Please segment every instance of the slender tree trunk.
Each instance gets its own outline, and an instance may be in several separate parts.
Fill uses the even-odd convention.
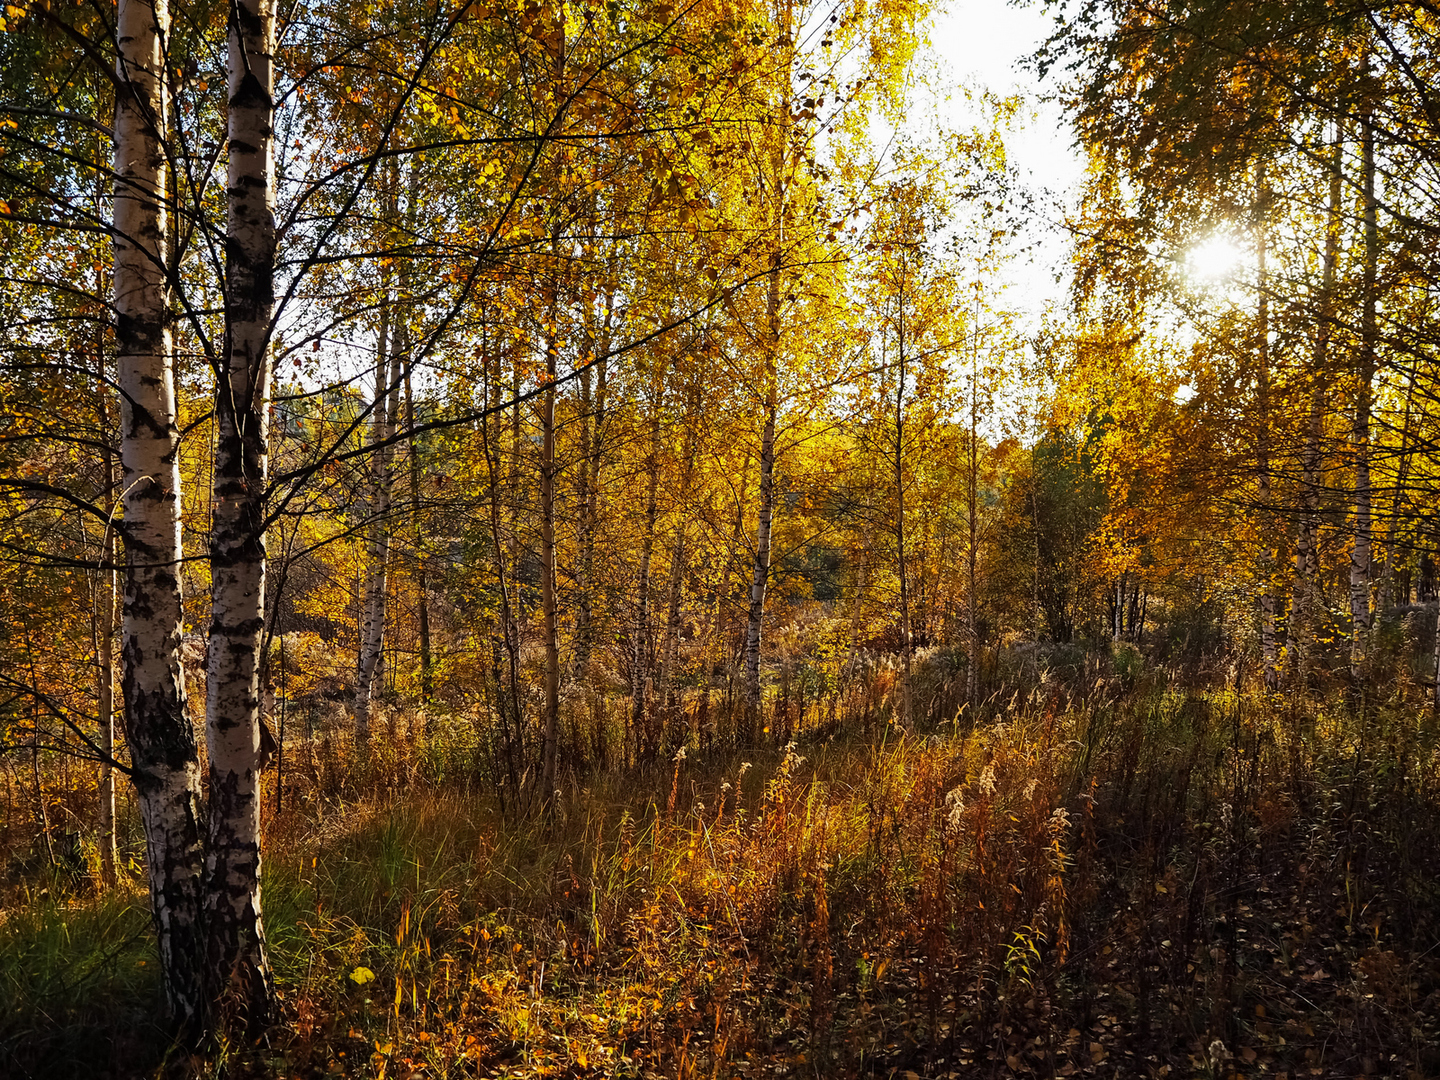
[[[172,1017],[183,1027],[192,1029],[203,1013],[203,937],[200,910],[200,883],[203,861],[199,821],[200,779],[197,745],[189,718],[179,652],[181,635],[179,438],[165,260],[168,219],[162,196],[166,188],[166,160],[160,139],[168,109],[165,93],[164,40],[170,21],[165,0],[119,0],[116,15],[117,63],[113,248],[118,384],[121,401],[121,455],[126,570],[122,622],[122,691],[127,738],[146,839],[147,868],[163,983]]]
[[[582,405],[584,453],[580,464],[581,488],[578,499],[580,515],[577,599],[573,668],[575,679],[586,679],[593,644],[594,626],[594,553],[599,516],[607,398],[607,361],[601,360],[595,367],[596,377],[593,406],[589,399],[590,375],[588,370],[582,374]],[[607,299],[606,326],[598,347],[602,356],[609,350],[608,326],[613,302],[613,292]]]
[[[416,561],[416,581],[418,608],[420,663],[420,682],[421,702],[428,705],[433,695],[433,660],[428,598],[427,565],[425,555],[426,539],[420,513],[421,495],[419,445],[415,438],[415,408],[410,365],[407,358],[404,376],[406,419],[408,435],[407,443],[411,504],[414,534],[414,557]]]
[[[646,463],[647,477],[644,527],[637,579],[636,615],[632,633],[632,729],[636,742],[638,756],[652,757],[658,750],[653,724],[653,710],[649,692],[653,651],[653,631],[651,625],[651,584],[653,553],[658,513],[659,441],[661,422],[661,391],[658,387],[664,375],[657,379],[657,390],[652,406],[652,419]]]
[[[559,753],[559,697],[560,667],[558,641],[558,608],[556,570],[555,506],[556,478],[555,414],[561,290],[557,258],[547,278],[549,328],[545,359],[547,384],[542,400],[542,453],[540,475],[541,515],[542,609],[545,650],[544,711],[542,762],[542,799],[551,800],[556,790]],[[553,80],[557,91],[564,87],[565,39],[565,21],[562,17],[558,25],[559,40],[554,52]],[[558,238],[552,236],[551,257],[556,254]]]
[[[1031,524],[1033,537],[1032,564],[1032,640],[1038,643],[1040,635],[1041,605],[1040,600],[1041,570],[1041,548],[1040,517],[1038,507],[1038,497],[1039,477],[1035,450],[1038,440],[1031,446],[1031,481],[1030,498],[1032,518]],[[1035,654],[1038,668],[1038,650]]]
[[[795,20],[792,0],[785,0],[779,13],[784,26],[784,61],[776,67],[780,80],[775,139],[771,149],[770,176],[761,179],[770,183],[768,206],[773,246],[770,250],[764,343],[764,394],[760,453],[759,506],[744,655],[745,681],[745,738],[753,742],[762,724],[763,703],[760,670],[763,621],[771,553],[771,535],[775,505],[774,478],[778,405],[778,374],[782,345],[782,302],[784,294],[783,266],[786,241],[787,157],[791,115],[789,100],[793,73]]]
[[[207,991],[213,1024],[233,1032],[253,1032],[268,1022],[271,1011],[271,981],[262,920],[260,829],[261,659],[265,605],[266,568],[264,491],[267,485],[269,362],[276,243],[273,164],[273,0],[231,0],[228,51],[229,145],[225,355],[216,393],[217,438],[211,544],[212,614],[207,675],[207,743],[210,766],[209,836],[205,898]]]
[[[382,307],[377,349],[372,418],[372,450],[368,506],[370,520],[366,548],[366,562],[355,700],[355,745],[363,753],[369,742],[373,700],[385,637],[390,535],[389,518],[393,495],[393,460],[390,441],[394,435],[404,320],[403,314],[392,312],[388,284]]]
[[[733,580],[742,547],[745,513],[748,500],[748,483],[751,458],[747,451],[740,472],[740,488],[735,506],[735,515],[726,551],[720,587],[717,593],[710,638],[719,654],[711,663],[711,679],[707,681],[707,696],[717,667],[728,686],[733,686],[737,651],[732,646],[732,618],[740,609],[738,589]],[[733,715],[727,710],[727,723],[733,723]]]
[[[1352,449],[1354,456],[1354,512],[1353,541],[1350,564],[1350,602],[1352,621],[1350,672],[1353,679],[1359,680],[1365,673],[1371,621],[1370,596],[1372,561],[1372,503],[1370,457],[1370,430],[1376,339],[1376,282],[1379,245],[1375,188],[1374,132],[1368,109],[1361,122],[1364,241],[1362,314],[1357,393],[1352,434]]]
[[[1303,689],[1308,681],[1318,602],[1318,529],[1319,487],[1329,356],[1329,344],[1333,330],[1333,305],[1337,271],[1341,221],[1343,128],[1337,125],[1331,150],[1325,244],[1322,257],[1322,278],[1311,366],[1311,385],[1305,438],[1302,451],[1301,510],[1298,518],[1291,614],[1287,629],[1297,682]]]
[[[1398,528],[1403,507],[1411,457],[1414,395],[1418,370],[1418,360],[1413,360],[1408,378],[1401,430],[1395,480],[1386,532],[1384,563],[1380,586],[1380,606],[1382,610],[1394,607],[1398,603],[1408,603],[1408,587],[1404,598],[1397,601],[1395,564]]]
[[[111,762],[115,754],[114,697],[115,671],[114,641],[116,625],[116,574],[114,569],[116,556],[115,533],[113,526],[107,522],[102,539],[100,557],[102,568],[99,574],[94,599],[94,623],[97,664],[96,676],[97,712],[101,748],[104,758],[99,768],[97,824],[102,884],[112,887],[116,881],[115,776]],[[102,454],[104,505],[107,515],[114,515],[116,508],[115,460],[108,444]],[[99,358],[102,389],[100,393],[100,430],[107,436],[110,431],[110,415],[103,383],[104,361],[102,351]]]
[[[762,714],[762,698],[760,676],[760,657],[764,611],[771,551],[771,536],[774,512],[774,483],[776,414],[777,404],[773,378],[765,402],[764,422],[760,447],[759,508],[744,654],[745,683],[746,739],[752,741],[756,738]]]
[[[497,675],[496,691],[502,720],[502,732],[506,753],[506,769],[511,790],[518,797],[520,782],[517,762],[523,755],[522,717],[518,685],[519,646],[504,549],[501,507],[499,452],[492,446],[490,417],[486,415],[481,418],[482,447],[487,467],[489,511],[497,587],[499,591],[501,633],[508,664],[508,694],[502,689]],[[496,357],[493,384],[487,371],[486,392],[498,400],[501,395],[500,358]]]
[[[968,652],[967,675],[967,703],[973,711],[977,703],[979,650],[977,607],[978,547],[978,355],[979,344],[978,329],[979,304],[977,298],[976,311],[977,326],[972,354],[967,483],[967,523],[968,539],[966,559],[967,591],[966,599],[967,613],[966,639]]]
[[[901,695],[900,725],[908,731],[913,722],[912,678],[913,646],[910,605],[909,579],[906,552],[906,512],[904,470],[904,396],[906,377],[906,361],[903,314],[904,297],[902,284],[899,324],[899,358],[895,402],[895,435],[892,460],[892,472],[896,501],[895,535],[896,539],[896,567],[899,580],[902,666],[900,683]]]
[[[1440,608],[1437,608],[1437,617],[1433,650],[1434,672],[1434,683],[1432,701],[1432,708],[1436,715],[1440,715]]]
[[[1257,336],[1256,347],[1260,426],[1257,440],[1259,513],[1263,535],[1260,558],[1261,659],[1263,685],[1269,691],[1279,687],[1280,670],[1277,628],[1277,599],[1274,578],[1279,554],[1271,539],[1277,525],[1272,510],[1272,485],[1269,432],[1270,418],[1270,382],[1268,328],[1267,235],[1266,212],[1269,197],[1262,165],[1257,180],[1257,199],[1260,218],[1257,234]]]
[[[551,280],[548,309],[551,329],[546,351],[546,389],[542,397],[541,416],[542,446],[540,468],[542,613],[544,628],[545,658],[541,798],[548,801],[555,793],[559,752],[559,667],[555,519],[556,452],[555,447],[555,389],[559,345],[557,323],[559,315],[556,284]]]
[[[116,883],[117,849],[115,819],[115,783],[112,762],[115,753],[114,688],[115,573],[108,569],[103,572],[98,598],[101,610],[97,629],[99,649],[97,679],[97,706],[101,747],[105,760],[101,762],[98,789],[98,841],[101,866],[101,880],[108,887]],[[115,553],[112,535],[108,535],[101,557],[107,564],[113,566]]]
[[[683,582],[686,566],[687,520],[683,512],[676,526],[670,558],[667,613],[657,693],[657,698],[663,711],[661,737],[663,741],[664,726],[674,722],[673,666],[678,643]],[[698,446],[700,384],[696,379],[691,386],[687,411],[685,443],[678,492],[682,501],[691,488]]]

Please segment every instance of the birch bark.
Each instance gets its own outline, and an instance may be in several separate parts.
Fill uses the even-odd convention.
[[[203,942],[200,918],[200,877],[203,863],[199,817],[200,776],[197,742],[188,714],[178,650],[182,632],[181,592],[178,570],[181,560],[177,409],[166,287],[166,160],[161,140],[167,109],[163,75],[164,38],[170,19],[164,0],[119,0],[116,16],[117,68],[113,253],[118,382],[121,400],[121,457],[126,571],[122,615],[122,694],[127,735],[146,840],[146,863],[165,994],[172,1017],[183,1027],[192,1026],[201,1015]]]
[[[559,345],[559,291],[553,277],[548,287],[550,292],[548,308],[549,327],[546,351],[546,386],[541,405],[542,444],[540,465],[542,614],[545,650],[543,730],[540,798],[547,802],[555,795],[558,770],[559,744],[559,680],[558,615],[555,518],[556,444],[556,386]]]
[[[408,470],[414,534],[414,555],[416,562],[416,586],[419,629],[420,673],[420,688],[422,704],[428,705],[433,694],[433,663],[429,614],[427,565],[425,553],[427,542],[421,522],[421,494],[419,444],[415,438],[415,407],[410,366],[407,362],[404,376],[405,414],[407,429]]]
[[[764,420],[760,450],[759,503],[755,551],[750,592],[744,655],[745,675],[745,738],[754,741],[761,717],[762,699],[760,677],[760,653],[765,600],[771,552],[771,538],[774,510],[775,435],[777,403],[772,362],[768,389],[764,405]],[[778,338],[778,319],[774,336]],[[778,292],[778,284],[772,290]]]
[[[637,757],[652,757],[659,750],[653,729],[653,711],[650,700],[649,687],[654,648],[651,621],[651,587],[653,554],[658,510],[659,444],[663,372],[656,380],[657,388],[653,401],[648,452],[646,459],[647,477],[644,528],[637,578],[637,596],[635,622],[632,633],[632,728],[636,741]]]
[[[896,500],[895,530],[900,599],[902,665],[900,682],[901,698],[901,727],[908,731],[913,721],[912,681],[913,647],[910,606],[910,588],[907,559],[906,512],[904,466],[905,423],[904,400],[907,376],[907,363],[904,312],[903,256],[897,316],[897,334],[898,364],[895,403],[895,437],[893,447],[892,473]]]
[[[371,469],[369,510],[371,521],[367,549],[367,570],[362,627],[362,643],[357,670],[355,713],[355,736],[357,748],[367,746],[370,734],[370,722],[377,673],[383,651],[386,620],[389,551],[391,535],[389,520],[393,497],[393,448],[391,444],[396,428],[402,355],[407,348],[404,313],[391,313],[387,310],[382,319],[376,371],[372,435],[374,449]]]
[[[671,551],[667,611],[657,694],[657,700],[662,711],[660,735],[663,742],[666,727],[673,725],[677,709],[673,691],[673,671],[680,629],[680,613],[688,536],[684,513],[676,524]],[[692,487],[698,447],[700,387],[698,380],[692,380],[687,406],[685,444],[678,496],[683,500]]]
[[[1353,541],[1350,564],[1350,602],[1352,621],[1350,668],[1352,679],[1360,679],[1365,672],[1371,622],[1370,591],[1372,560],[1372,522],[1370,456],[1370,429],[1376,341],[1376,282],[1379,245],[1375,188],[1374,127],[1367,112],[1361,119],[1364,241],[1360,356],[1358,360],[1358,383],[1352,435],[1352,451],[1354,455],[1354,508]]]
[[[578,563],[576,589],[577,605],[573,651],[573,677],[580,681],[587,677],[594,632],[594,552],[600,508],[602,469],[606,444],[607,374],[615,296],[613,285],[607,284],[604,314],[594,346],[596,356],[594,396],[592,401],[590,369],[583,371],[581,377],[582,458],[580,463],[577,502],[579,510]]]
[[[210,555],[212,615],[207,673],[207,736],[210,802],[205,896],[207,997],[213,1026],[231,1033],[255,1031],[268,1021],[271,1011],[271,979],[261,912],[260,791],[261,696],[260,675],[266,588],[265,491],[268,463],[269,352],[274,295],[275,249],[273,149],[273,82],[274,0],[231,0],[228,31],[228,139],[225,351],[217,378],[215,411],[217,428]]]
[[[100,560],[103,568],[97,576],[93,600],[93,625],[97,663],[96,668],[97,712],[103,760],[100,766],[97,821],[102,883],[108,887],[116,883],[115,777],[111,763],[115,750],[114,702],[115,668],[114,644],[117,585],[115,569],[116,546],[114,529],[108,522],[101,541]],[[114,454],[108,444],[102,454],[104,505],[112,515],[116,506],[116,476]],[[100,430],[110,432],[110,412],[103,388],[99,397]],[[105,377],[103,352],[99,364],[102,385]]]
[[[1326,232],[1322,258],[1322,276],[1311,368],[1311,387],[1305,439],[1302,450],[1301,509],[1298,521],[1291,612],[1287,631],[1297,682],[1303,688],[1307,683],[1317,607],[1319,476],[1322,460],[1322,442],[1326,389],[1341,220],[1343,129],[1337,126],[1331,148]]]
[[[1273,579],[1279,551],[1269,542],[1276,526],[1271,510],[1272,484],[1270,453],[1270,417],[1271,375],[1269,367],[1267,253],[1267,231],[1264,216],[1268,197],[1262,166],[1257,182],[1257,197],[1261,217],[1257,238],[1257,380],[1259,388],[1260,428],[1257,444],[1258,456],[1258,499],[1263,533],[1260,563],[1261,589],[1260,597],[1262,682],[1267,690],[1276,690],[1280,684],[1279,639],[1277,635],[1277,596]]]
[[[488,409],[502,398],[501,357],[494,357],[493,381],[487,366],[485,382],[487,412],[480,421],[482,448],[487,467],[489,512],[496,578],[500,601],[500,627],[507,663],[508,687],[501,687],[497,668],[496,693],[506,756],[506,769],[511,791],[519,797],[519,760],[523,754],[523,726],[518,684],[519,652],[518,625],[514,615],[503,540],[504,531],[501,512],[500,451],[492,445],[492,422]]]
[[[786,0],[780,13],[783,20],[785,59],[777,68],[780,85],[775,142],[772,152],[769,203],[771,233],[774,237],[768,281],[764,343],[764,379],[763,416],[760,452],[759,507],[744,656],[745,678],[745,738],[753,740],[761,723],[762,699],[760,676],[760,655],[765,602],[771,554],[771,537],[775,501],[774,492],[775,444],[778,403],[778,369],[782,344],[781,305],[784,290],[783,267],[786,238],[787,160],[791,113],[788,101],[794,62],[794,6]]]

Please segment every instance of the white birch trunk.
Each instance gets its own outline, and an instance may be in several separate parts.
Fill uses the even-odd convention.
[[[908,732],[913,722],[912,680],[913,650],[906,543],[906,511],[904,473],[904,396],[906,381],[906,362],[903,315],[904,314],[903,280],[899,302],[898,337],[899,362],[895,404],[895,436],[892,466],[896,500],[896,514],[895,529],[900,599],[902,661],[900,683],[901,696],[900,725]]]
[[[653,653],[653,631],[651,625],[651,586],[653,555],[658,509],[657,496],[659,471],[660,399],[658,391],[654,402],[648,451],[646,460],[647,478],[644,529],[637,578],[637,597],[635,621],[632,632],[632,730],[636,739],[637,756],[651,757],[659,750],[653,727],[653,712],[650,700],[649,686]]]
[[[102,883],[108,887],[116,884],[115,773],[111,763],[115,750],[114,702],[115,662],[114,648],[117,583],[115,570],[116,548],[114,527],[107,522],[100,549],[101,570],[97,577],[93,606],[96,665],[97,715],[103,760],[99,769],[97,824]],[[108,444],[101,455],[104,472],[103,504],[108,514],[113,515],[116,509],[115,462]],[[106,437],[110,431],[110,415],[105,392],[102,385],[99,410],[100,428]],[[103,384],[105,371],[102,353],[99,373]]]
[[[409,483],[413,532],[414,556],[416,563],[416,586],[419,632],[420,668],[420,688],[422,704],[428,706],[433,694],[433,662],[429,613],[427,564],[425,554],[427,543],[421,516],[421,493],[419,445],[414,437],[416,420],[410,365],[408,359],[404,379]],[[427,734],[431,733],[431,720],[427,711]]]
[[[1257,493],[1263,534],[1260,563],[1261,650],[1262,682],[1267,691],[1278,689],[1280,671],[1277,629],[1277,599],[1274,579],[1279,550],[1269,541],[1277,525],[1271,512],[1272,492],[1271,464],[1269,459],[1270,385],[1268,334],[1267,232],[1263,215],[1268,197],[1262,167],[1257,186],[1262,215],[1257,238],[1257,357],[1260,416],[1260,430],[1257,442],[1259,479]]]
[[[967,493],[966,617],[967,667],[966,702],[972,713],[977,705],[979,649],[978,626],[978,396],[979,300],[977,295],[975,314],[975,333],[972,356],[970,416],[968,448]]]
[[[577,600],[573,644],[572,673],[576,680],[587,679],[594,631],[594,551],[600,508],[602,470],[606,428],[608,354],[610,349],[615,295],[614,287],[607,286],[604,311],[598,334],[590,333],[591,355],[597,359],[593,400],[591,394],[591,371],[587,368],[581,374],[581,398],[582,448],[577,489],[578,524],[576,590]]]
[[[369,508],[371,521],[367,543],[367,562],[361,625],[361,647],[357,667],[355,711],[355,743],[362,750],[369,742],[372,705],[383,652],[386,621],[389,552],[391,535],[389,519],[393,498],[393,448],[390,444],[396,429],[402,352],[407,348],[404,315],[395,318],[393,327],[387,310],[381,324],[372,419],[372,443],[376,447],[372,455]]]
[[[662,713],[660,736],[663,743],[665,728],[674,722],[675,705],[672,690],[673,667],[678,644],[681,602],[686,561],[687,535],[686,520],[683,511],[676,527],[671,551],[667,611],[661,657],[657,697]],[[699,383],[693,381],[687,410],[685,448],[678,492],[682,501],[691,488],[698,445],[699,407]]]
[[[520,782],[519,760],[523,754],[522,717],[518,687],[519,651],[504,549],[501,507],[499,450],[492,447],[490,415],[481,418],[482,448],[488,473],[488,497],[494,567],[501,605],[500,628],[508,666],[508,686],[501,687],[497,666],[496,692],[506,756],[506,770],[511,789],[518,798]],[[496,356],[493,380],[487,369],[485,381],[487,409],[501,398],[502,383],[500,375],[501,358]]]
[[[550,295],[548,309],[550,327],[546,350],[546,390],[542,398],[541,413],[542,442],[540,468],[542,613],[545,649],[543,733],[541,769],[541,799],[549,801],[556,792],[559,751],[559,692],[560,670],[558,639],[558,608],[556,570],[555,500],[556,460],[555,427],[556,382],[559,345],[559,313],[558,289],[552,278],[549,285]]]
[[[772,379],[765,406],[760,452],[759,508],[744,653],[746,739],[756,739],[762,711],[762,698],[760,676],[760,656],[765,601],[771,552],[771,539],[774,511],[774,474],[775,458],[776,398]]]
[[[1367,116],[1362,121],[1362,170],[1364,229],[1363,287],[1358,384],[1352,436],[1352,449],[1355,457],[1353,541],[1350,564],[1350,602],[1352,621],[1350,667],[1351,678],[1359,681],[1365,674],[1371,621],[1370,592],[1372,561],[1372,522],[1370,456],[1370,433],[1372,386],[1375,366],[1376,324],[1376,279],[1379,247],[1375,190],[1375,174],[1373,126]]]
[[[1311,388],[1305,440],[1302,452],[1302,505],[1298,521],[1291,614],[1287,629],[1297,682],[1302,690],[1307,686],[1318,604],[1318,491],[1330,342],[1341,223],[1343,129],[1337,127],[1331,150],[1326,235],[1322,258],[1322,281],[1311,367]]]
[[[275,251],[273,148],[273,48],[275,13],[273,0],[231,0],[228,34],[228,120],[226,336],[223,366],[217,377],[215,410],[217,426],[211,547],[212,611],[207,672],[207,743],[210,765],[209,842],[206,861],[207,991],[213,1026],[229,1033],[254,1032],[268,1021],[271,1011],[271,981],[263,928],[260,885],[261,652],[266,584],[265,509],[268,458],[269,354],[273,306]]]
[[[181,592],[178,571],[181,555],[177,411],[164,262],[168,221],[165,204],[166,161],[160,139],[166,116],[163,50],[169,19],[164,0],[119,0],[117,11],[117,82],[115,131],[114,264],[118,384],[121,397],[121,455],[126,569],[122,621],[122,692],[127,735],[146,840],[147,869],[164,986],[171,1015],[182,1027],[192,1027],[203,1011],[200,879],[203,864],[198,811],[200,784],[197,743],[188,713],[179,650],[182,631]]]

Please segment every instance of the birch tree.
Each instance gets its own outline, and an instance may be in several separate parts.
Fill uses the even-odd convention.
[[[270,363],[276,242],[273,159],[275,10],[273,0],[230,0],[227,61],[229,98],[224,352],[216,382],[216,441],[211,545],[212,613],[207,680],[207,743],[210,765],[210,799],[205,894],[207,992],[213,1025],[253,1032],[268,1022],[271,1009],[271,978],[265,945],[260,892],[261,644],[264,624],[266,573],[265,531]]]
[[[127,738],[146,838],[146,863],[163,980],[170,1010],[181,1026],[190,1026],[201,1016],[203,942],[200,906],[202,851],[199,819],[200,775],[197,744],[188,714],[179,647],[182,633],[179,440],[174,362],[167,296],[167,168],[162,138],[167,118],[164,60],[169,15],[165,0],[119,0],[116,19],[117,42],[113,246],[118,379],[121,401],[121,483],[126,567],[122,619],[122,690]]]

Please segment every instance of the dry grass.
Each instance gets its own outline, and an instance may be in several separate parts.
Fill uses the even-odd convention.
[[[787,752],[686,759],[569,784],[545,817],[504,816],[458,760],[437,769],[445,750],[418,739],[368,777],[338,758],[287,793],[291,808],[270,822],[265,905],[285,1021],[265,1048],[235,1048],[205,1069],[310,1076],[1122,1075],[1438,1075],[1440,772],[1434,720],[1401,707],[1360,718],[1338,707],[1307,712],[1255,696],[1181,690],[1155,680],[1077,700],[1045,686],[972,730],[809,742]],[[58,1075],[45,1056],[65,1032],[113,1025],[124,1001],[153,1001],[153,986],[130,982],[144,922],[138,899],[113,894],[31,906],[0,929],[0,987],[10,1021],[0,1031],[18,1074]],[[77,969],[123,938],[109,975],[36,991],[33,973]],[[160,1071],[159,1058],[135,1055],[134,1073]]]

